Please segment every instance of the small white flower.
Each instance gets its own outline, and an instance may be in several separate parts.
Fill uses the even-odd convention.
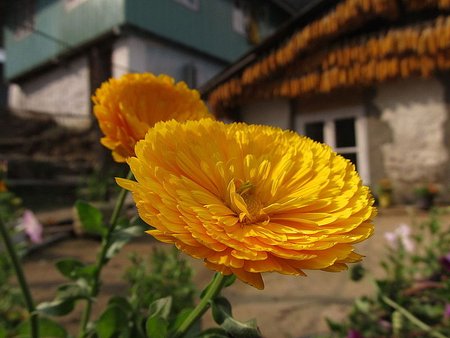
[[[399,244],[408,252],[412,252],[414,249],[414,244],[411,238],[411,229],[409,225],[405,224],[401,224],[392,232],[387,232],[383,234],[385,238],[393,249],[398,249]]]

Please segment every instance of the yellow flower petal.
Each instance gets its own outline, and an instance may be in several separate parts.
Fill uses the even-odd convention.
[[[125,162],[126,158],[134,155],[134,147],[137,141],[143,139],[148,129],[158,122],[174,119],[179,121],[194,120],[204,118],[212,118],[205,104],[201,101],[199,93],[195,90],[190,90],[184,82],[175,83],[174,79],[166,75],[155,76],[146,72],[145,74],[127,74],[117,79],[111,79],[103,84],[96,92],[92,99],[94,104],[94,113],[105,136],[101,139],[101,143],[106,147],[111,150],[114,160],[118,162]]]
[[[207,267],[225,274],[233,273],[241,280],[258,288],[263,288],[262,272],[273,272],[295,275],[304,275],[304,269],[320,269],[326,271],[339,271],[346,268],[346,264],[359,261],[362,257],[354,252],[354,244],[368,238],[373,232],[372,220],[376,213],[369,189],[363,186],[352,164],[326,146],[294,133],[267,126],[256,126],[239,123],[228,125],[209,119],[181,123],[174,121],[157,123],[136,146],[136,156],[127,160],[137,182],[118,180],[119,185],[132,191],[141,218],[156,229],[148,232],[161,241],[174,244],[181,250],[197,258],[203,259]]]

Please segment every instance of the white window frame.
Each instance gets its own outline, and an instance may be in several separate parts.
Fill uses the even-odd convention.
[[[200,7],[200,0],[175,0],[175,2],[180,4],[194,11],[198,11]]]
[[[329,110],[322,110],[319,112],[302,112],[295,115],[295,128],[301,135],[305,135],[305,124],[309,123],[320,122],[324,123],[324,129],[323,134],[324,142],[332,147],[335,152],[342,153],[357,153],[357,164],[358,171],[365,185],[370,185],[369,155],[368,152],[368,138],[367,129],[368,123],[366,115],[364,113],[364,106],[360,106],[350,106]],[[344,119],[347,118],[355,118],[355,129],[356,147],[336,147],[335,120]]]

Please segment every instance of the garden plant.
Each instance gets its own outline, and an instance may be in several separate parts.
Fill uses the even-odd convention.
[[[347,269],[347,264],[360,261],[363,257],[355,252],[354,244],[369,238],[373,232],[374,200],[368,187],[364,186],[353,164],[327,146],[292,132],[273,127],[240,123],[225,124],[213,118],[197,92],[165,75],[141,74],[128,74],[104,83],[93,96],[94,112],[104,136],[100,142],[110,150],[115,161],[129,166],[130,171],[126,178],[116,178],[118,185],[123,188],[118,195],[114,210],[109,220],[91,204],[79,200],[75,205],[84,231],[101,236],[101,244],[95,263],[89,264],[73,259],[63,259],[56,263],[57,270],[67,278],[67,283],[59,286],[54,300],[38,304],[34,302],[6,226],[6,220],[0,221],[5,248],[15,272],[23,295],[26,318],[4,335],[16,337],[69,337],[68,333],[53,317],[71,313],[78,302],[85,303],[77,337],[153,337],[263,337],[255,321],[242,322],[232,317],[232,306],[220,291],[238,281],[259,289],[265,289],[262,274],[268,272],[302,276],[305,270],[341,271]],[[155,264],[155,277],[148,271],[142,272],[143,261],[138,256],[133,258],[135,267],[127,275],[132,284],[129,297],[113,297],[100,315],[95,317],[91,308],[102,288],[101,273],[105,266],[130,239],[145,233],[195,258],[203,260],[206,267],[217,272],[195,302],[187,273],[177,256],[154,256],[174,268],[168,269]],[[130,190],[139,215],[130,219],[122,216],[124,200]],[[204,330],[199,324],[202,315],[210,309],[218,326]],[[167,295],[163,295],[165,274],[179,279]]]
[[[355,338],[396,337],[430,337],[441,338],[450,337],[450,229],[448,225],[441,222],[441,215],[450,211],[444,208],[433,209],[428,220],[410,225],[402,224],[394,231],[385,234],[389,249],[387,256],[381,263],[384,273],[383,277],[375,279],[369,274],[364,278],[372,278],[377,290],[374,295],[361,297],[355,301],[348,319],[341,324],[329,319],[329,325],[335,336]],[[353,280],[360,280],[364,275],[364,270],[360,265],[353,269]]]

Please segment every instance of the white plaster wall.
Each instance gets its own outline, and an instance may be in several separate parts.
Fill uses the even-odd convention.
[[[56,68],[41,75],[35,76],[30,80],[23,82],[20,86],[16,85],[11,86],[8,102],[10,107],[14,110],[41,113],[52,116],[56,122],[64,126],[75,129],[87,129],[90,125],[91,121],[90,117],[89,88],[89,70],[86,58],[79,58],[69,63],[60,65]]]
[[[391,178],[403,197],[411,196],[414,185],[423,182],[440,182],[445,176],[445,166],[450,157],[444,141],[445,133],[445,122],[448,117],[447,106],[444,97],[444,89],[441,83],[436,79],[410,79],[382,85],[378,88],[375,103],[381,111],[381,119],[388,124],[392,132],[392,141],[383,145],[382,150],[386,173]]]
[[[255,102],[245,105],[241,107],[241,116],[243,121],[248,123],[255,124],[270,125],[279,127],[283,129],[287,129],[290,128],[290,104],[289,100],[278,99],[274,100],[271,100]]]
[[[127,72],[152,72],[156,74],[167,74],[173,77],[177,80],[184,80],[184,67],[188,64],[193,64],[197,71],[197,86],[201,86],[224,68],[224,63],[214,61],[194,52],[152,39],[135,36],[130,36],[119,39],[114,45],[112,58],[113,66],[113,76],[117,77]]]

